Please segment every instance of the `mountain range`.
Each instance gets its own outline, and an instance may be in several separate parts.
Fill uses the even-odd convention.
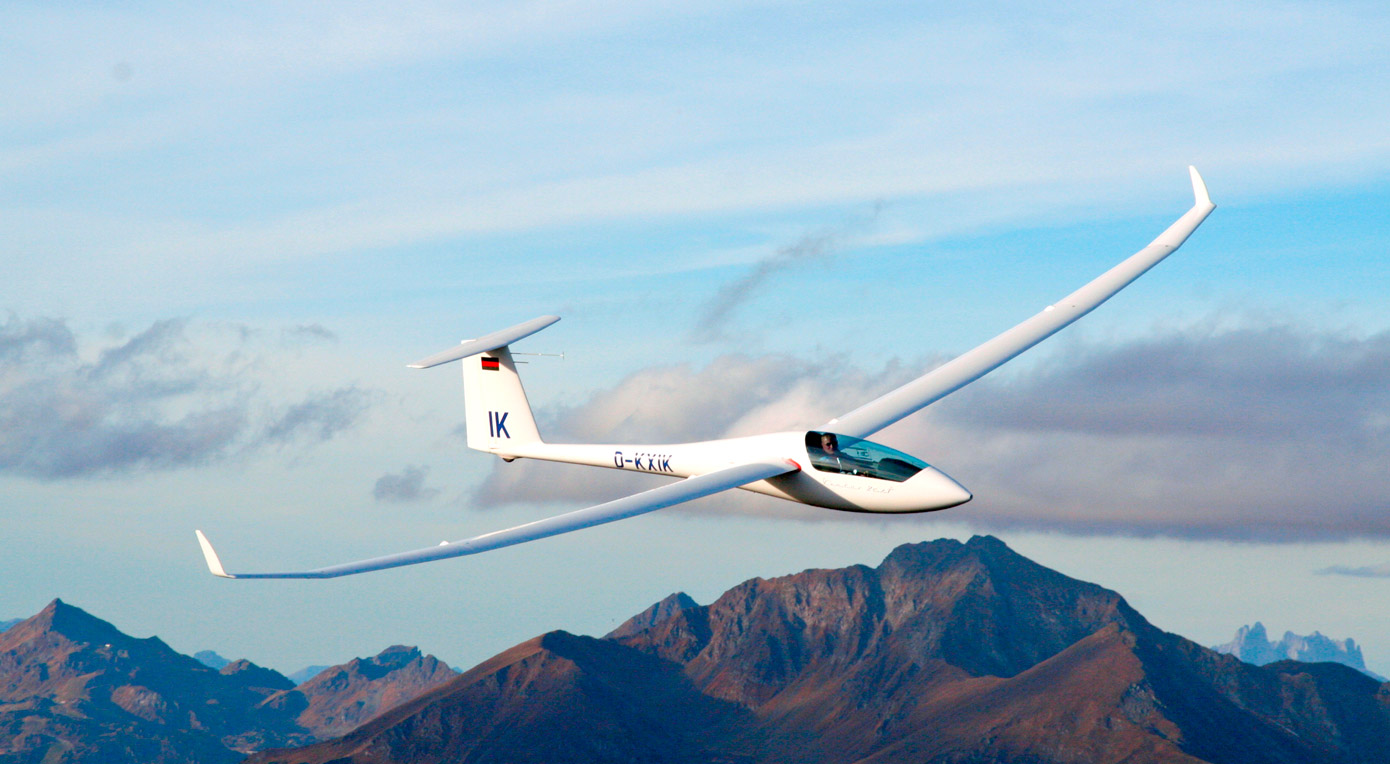
[[[132,639],[107,623],[60,601],[0,634],[0,762],[233,762],[250,753],[247,764],[427,764],[449,762],[716,762],[732,764],[937,762],[941,764],[1340,763],[1390,762],[1390,687],[1345,665],[1282,660],[1259,667],[1156,629],[1114,592],[1037,565],[990,536],[903,545],[874,567],[860,565],[743,582],[706,606],[679,592],[651,606],[602,638],[552,631],[512,647],[460,675],[413,648],[398,647],[321,671],[298,686],[278,673],[241,660],[214,669],[156,639]]]
[[[0,632],[0,762],[80,762],[162,764],[236,762],[249,752],[271,745],[299,744],[338,735],[372,715],[457,675],[451,668],[413,648],[393,647],[372,659],[359,659],[323,672],[299,686],[277,672],[243,660],[228,662],[219,670],[175,651],[156,637],[136,639],[80,609],[56,599],[36,615]]]
[[[746,581],[704,607],[679,594],[663,600],[601,639],[554,631],[524,642],[342,736],[297,749],[266,750],[247,760],[255,764],[428,764],[448,762],[796,762],[1113,763],[1390,762],[1390,688],[1344,665],[1283,661],[1257,667],[1155,628],[1113,592],[1032,563],[993,537],[976,537],[966,543],[944,540],[898,547],[876,568],[858,566]]]
[[[1349,666],[1382,682],[1387,680],[1367,669],[1361,649],[1352,639],[1334,640],[1316,631],[1311,635],[1303,636],[1286,631],[1278,643],[1269,639],[1264,625],[1258,621],[1252,626],[1241,626],[1231,642],[1211,647],[1215,651],[1233,655],[1242,660],[1257,665],[1264,665],[1282,660],[1293,660],[1305,662],[1334,662]]]

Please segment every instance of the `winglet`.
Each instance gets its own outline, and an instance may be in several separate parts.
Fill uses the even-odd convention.
[[[1195,204],[1198,206],[1214,206],[1211,200],[1205,183],[1195,166],[1189,165],[1189,169],[1195,198]]]
[[[236,576],[228,574],[223,567],[217,554],[209,541],[201,530],[195,530],[196,535],[210,572],[214,575],[225,578],[235,578]]]

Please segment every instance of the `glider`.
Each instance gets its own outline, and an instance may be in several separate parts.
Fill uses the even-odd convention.
[[[920,377],[814,429],[701,442],[661,445],[548,443],[540,437],[509,346],[559,321],[557,316],[544,316],[483,336],[409,365],[421,369],[462,360],[467,445],[510,461],[524,457],[669,476],[680,480],[628,497],[487,534],[416,550],[309,570],[267,573],[228,573],[202,530],[195,532],[211,573],[226,578],[329,578],[479,553],[624,519],[736,488],[829,509],[879,513],[909,513],[944,509],[968,502],[973,495],[947,474],[919,459],[865,438],[978,379],[1092,311],[1180,247],[1215,207],[1196,168],[1189,167],[1195,205],[1146,247],[1071,294],[1009,330]]]

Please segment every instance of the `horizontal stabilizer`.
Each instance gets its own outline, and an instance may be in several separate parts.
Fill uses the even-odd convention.
[[[500,348],[536,333],[560,320],[558,316],[543,316],[491,333],[480,338],[467,341],[456,347],[430,356],[408,365],[409,368],[423,369],[428,368]]]

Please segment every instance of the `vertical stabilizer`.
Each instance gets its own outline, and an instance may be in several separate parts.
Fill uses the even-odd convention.
[[[506,456],[515,453],[516,447],[537,443],[541,441],[527,398],[508,347],[504,346],[484,353],[466,358],[462,362],[466,417],[467,445],[473,449]]]

